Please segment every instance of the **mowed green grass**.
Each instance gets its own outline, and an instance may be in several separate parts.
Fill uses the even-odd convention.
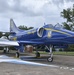
[[[74,56],[74,52],[63,52],[65,51],[61,52],[63,51],[59,51],[57,52],[53,52],[54,55],[63,55],[70,56]],[[47,52],[43,51],[38,51],[42,54],[47,54]],[[34,53],[36,53],[35,50]]]
[[[53,52],[53,55],[63,55],[70,56],[74,56],[74,52],[69,52],[61,51],[55,52],[57,51]],[[48,54],[48,52],[43,51],[39,51],[41,55],[42,54]],[[14,53],[15,55],[16,51],[17,50],[10,50],[9,54],[10,53]],[[3,50],[0,50],[0,54],[4,53],[3,52]],[[33,54],[37,53],[35,52],[37,51],[33,51]],[[24,54],[23,52],[22,54]]]
[[[74,56],[74,52],[53,52],[54,55],[65,55],[70,56]]]

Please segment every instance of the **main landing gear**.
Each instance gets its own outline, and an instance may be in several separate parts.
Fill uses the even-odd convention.
[[[53,55],[52,50],[53,46],[51,44],[48,48],[48,46],[45,47],[49,50],[49,57],[47,59],[48,62],[52,62],[53,60]]]
[[[18,51],[17,51],[15,55],[17,59],[18,58],[19,58],[20,55]]]
[[[40,57],[40,53],[38,52],[36,52],[36,58],[39,58]]]
[[[36,58],[39,58],[40,56],[40,54],[36,48]]]
[[[46,47],[49,51],[49,57],[47,59],[48,62],[52,62],[53,60],[53,55],[52,50],[53,46],[51,44],[50,46],[46,46]],[[40,57],[40,53],[36,50],[36,58]]]
[[[8,47],[4,47],[3,52],[4,53],[9,53],[9,48]]]

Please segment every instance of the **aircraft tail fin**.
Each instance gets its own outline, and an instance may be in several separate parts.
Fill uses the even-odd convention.
[[[13,33],[18,33],[19,32],[19,28],[17,27],[16,26],[13,20],[14,19],[10,19],[10,32]]]

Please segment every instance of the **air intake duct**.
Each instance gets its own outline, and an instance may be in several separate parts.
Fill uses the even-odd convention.
[[[40,28],[38,28],[37,33],[38,36],[41,37],[43,36],[44,28],[42,27]]]

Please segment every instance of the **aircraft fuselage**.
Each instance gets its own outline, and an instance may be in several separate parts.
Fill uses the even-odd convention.
[[[43,26],[43,29],[45,29],[39,32],[38,29],[37,27],[37,29],[33,29],[24,31],[23,29],[22,33],[20,30],[18,33],[12,34],[10,35],[11,39],[12,40],[23,41],[21,42],[25,44],[24,40],[25,41],[29,41],[34,43],[35,44],[34,42],[38,42],[41,44],[74,44],[74,32],[64,29],[51,28],[47,26]],[[39,34],[39,35],[38,36],[38,34]],[[42,36],[39,36],[40,35]],[[42,43],[40,43],[40,42],[41,42]],[[32,44],[32,43],[31,42],[31,44]]]

